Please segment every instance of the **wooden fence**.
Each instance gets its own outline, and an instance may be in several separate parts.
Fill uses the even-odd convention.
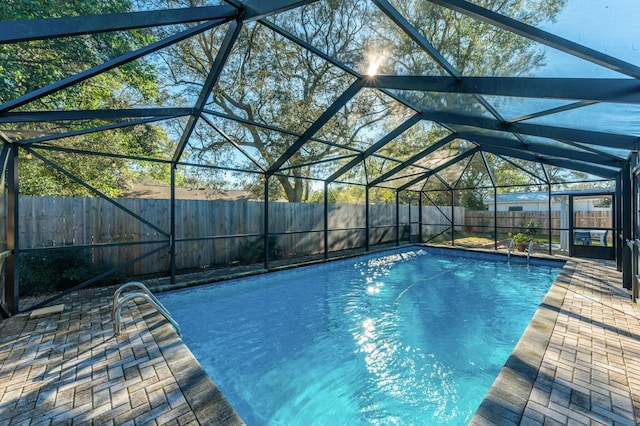
[[[21,249],[70,245],[88,247],[95,265],[119,265],[141,257],[126,270],[131,275],[166,273],[169,269],[170,201],[163,199],[118,199],[116,204],[101,198],[21,196],[19,206],[19,241]],[[252,201],[201,200],[177,200],[175,225],[176,265],[178,269],[189,269],[234,263],[257,262],[263,257],[264,203]],[[269,249],[272,257],[291,257],[321,254],[324,250],[324,208],[322,204],[269,202]],[[365,206],[360,204],[335,204],[328,207],[328,240],[330,252],[366,246],[366,227]],[[560,229],[560,212],[537,212],[523,211],[519,212],[497,212],[498,233],[516,232],[533,220],[543,233],[550,227]],[[396,204],[370,205],[370,245],[395,242],[396,237]],[[457,229],[473,233],[489,233],[494,227],[494,212],[472,211],[457,206],[453,213]],[[450,229],[451,207],[422,206],[423,235],[431,236]],[[419,207],[402,205],[399,210],[400,238],[405,241],[418,234]],[[612,219],[609,211],[575,212],[576,226],[597,229],[612,228]],[[143,256],[155,250],[151,256]]]
[[[66,246],[85,246],[96,265],[121,265],[134,259],[141,258],[126,269],[129,275],[166,273],[171,265],[168,246],[171,223],[170,201],[165,199],[118,199],[115,203],[101,198],[21,196],[19,202],[19,242],[21,249]],[[263,257],[264,203],[252,201],[203,200],[176,200],[175,223],[176,267],[182,270],[234,263],[247,263],[257,261]],[[323,204],[269,202],[269,216],[270,252],[273,257],[289,257],[319,254],[324,252],[324,208]],[[328,236],[329,252],[366,246],[366,228],[365,205],[337,204],[328,207]],[[394,242],[396,238],[396,204],[370,205],[370,245]],[[450,207],[422,206],[426,233],[436,234],[449,228]],[[399,211],[400,235],[403,240],[409,240],[409,218],[413,224],[411,234],[417,234],[418,206],[401,206]],[[456,226],[464,225],[464,208],[455,207]]]
[[[558,211],[552,211],[550,217],[547,211],[512,211],[510,212],[498,211],[496,215],[497,221],[497,226],[500,233],[517,232],[526,227],[528,223],[532,221],[536,223],[537,227],[541,232],[547,233],[550,226],[552,229],[552,235],[559,235],[561,226],[561,213]],[[610,209],[600,211],[578,211],[574,212],[574,227],[580,228],[601,229],[608,229],[613,227],[613,220]],[[468,232],[481,233],[486,233],[494,230],[494,212],[465,210],[464,230]]]

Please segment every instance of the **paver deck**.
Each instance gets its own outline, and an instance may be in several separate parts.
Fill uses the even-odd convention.
[[[169,325],[145,302],[123,309],[123,333],[117,337],[113,334],[110,299],[115,288],[100,288],[72,293],[54,304],[65,303],[64,311],[33,318],[27,313],[0,322],[0,425],[92,424],[97,425],[239,425],[241,421]],[[472,421],[473,425],[506,424],[543,425],[635,425],[640,419],[640,311],[621,287],[621,275],[609,263],[596,261],[578,261],[570,264],[551,290]]]

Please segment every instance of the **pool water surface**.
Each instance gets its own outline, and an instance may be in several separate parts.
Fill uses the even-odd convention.
[[[562,267],[558,262],[529,266],[497,256],[474,257],[453,255],[449,250],[415,247],[273,273],[207,286],[160,294],[159,298],[181,326],[185,343],[239,414],[248,425],[427,424],[465,424],[469,422]]]

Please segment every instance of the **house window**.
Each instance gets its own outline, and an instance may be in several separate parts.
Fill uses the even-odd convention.
[[[523,211],[523,207],[521,206],[509,206],[508,209],[509,212],[514,211]]]

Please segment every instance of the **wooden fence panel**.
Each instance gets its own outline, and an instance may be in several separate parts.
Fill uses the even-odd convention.
[[[170,227],[170,201],[165,199],[117,199],[118,203],[159,228],[161,232],[146,224],[106,200],[98,198],[21,196],[19,240],[21,248],[31,248],[69,245],[92,245],[110,243],[159,241],[166,244]],[[189,269],[230,263],[241,259],[244,251],[262,243],[261,236],[264,230],[264,203],[253,201],[199,200],[176,200],[176,264],[179,269]],[[296,256],[322,253],[324,249],[324,208],[323,204],[271,202],[269,206],[269,231],[276,239],[280,256]],[[329,252],[365,247],[366,210],[364,204],[337,204],[328,206]],[[396,241],[396,206],[392,204],[370,205],[370,244],[376,244]],[[97,247],[92,250],[92,260],[98,264],[118,265],[156,249],[159,244],[130,244],[119,246]],[[549,227],[548,212],[497,212],[499,233],[515,232],[532,219],[541,231]],[[493,212],[467,210],[455,206],[454,216],[457,229],[473,232],[488,232],[493,229],[494,219]],[[425,236],[438,234],[450,228],[451,207],[422,206],[423,232]],[[169,251],[163,250],[137,262],[126,270],[131,275],[167,272],[169,267]],[[608,229],[613,221],[608,211],[576,212],[576,226]],[[400,239],[408,238],[406,226],[411,220],[411,235],[418,235],[419,206],[400,205]],[[551,227],[560,227],[560,212],[552,212]]]

